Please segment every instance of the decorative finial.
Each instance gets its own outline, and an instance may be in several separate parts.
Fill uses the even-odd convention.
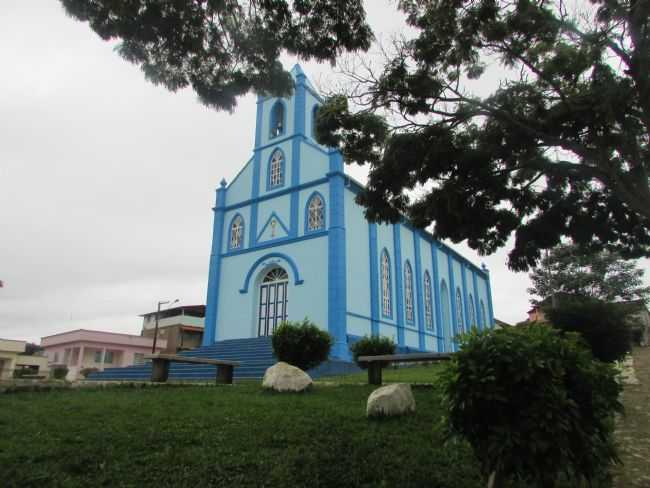
[[[488,272],[488,269],[485,263],[483,263],[485,262],[481,263],[481,269],[486,272]]]
[[[225,178],[223,178],[220,183],[220,185],[223,189],[224,188],[227,186],[227,182]]]

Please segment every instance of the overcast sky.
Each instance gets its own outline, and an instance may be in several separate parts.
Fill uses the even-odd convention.
[[[77,328],[85,328],[140,334],[141,320],[137,315],[154,310],[158,300],[178,298],[185,305],[205,303],[215,187],[224,176],[229,182],[252,154],[256,103],[252,94],[241,100],[234,114],[210,111],[199,104],[191,91],[172,93],[146,82],[139,68],[124,61],[86,25],[67,17],[57,0],[1,0],[0,5],[0,255],[0,337],[38,341],[43,336]],[[491,272],[495,317],[512,323],[525,319],[529,303],[527,275],[508,271],[505,264],[506,251],[482,258],[462,244],[452,246],[478,264],[485,261]],[[388,0],[373,0],[368,16],[376,32],[386,37],[400,28],[394,8]],[[323,87],[332,81],[331,66],[301,63],[308,77]],[[362,168],[347,168],[357,179],[366,181]],[[286,58],[287,69],[296,61]]]

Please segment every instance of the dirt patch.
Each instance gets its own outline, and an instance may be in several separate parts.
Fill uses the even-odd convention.
[[[616,437],[618,443],[623,465],[614,470],[615,478],[614,486],[618,488],[650,488],[650,347],[637,348],[633,351],[634,365],[634,374],[637,380],[637,384],[627,384],[624,389],[623,400],[625,407],[625,415],[617,420]]]

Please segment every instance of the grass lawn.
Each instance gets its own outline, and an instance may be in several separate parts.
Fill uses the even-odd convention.
[[[429,364],[396,368],[392,366],[385,367],[382,372],[382,380],[384,384],[389,383],[404,382],[412,384],[434,384],[436,372],[441,365],[429,362]],[[366,370],[361,372],[343,376],[329,377],[325,377],[320,380],[322,382],[335,382],[338,384],[367,384],[368,380],[368,374]]]
[[[106,389],[7,394],[0,396],[0,469],[2,486],[210,486],[278,486],[457,487],[468,488],[484,486],[469,448],[461,443],[443,445],[439,396],[434,388],[414,388],[417,405],[417,414],[401,418],[370,421],[365,418],[365,402],[373,388],[367,385],[317,386],[310,393],[282,395],[262,391],[258,384],[243,383],[235,386],[172,386],[139,388],[125,387]],[[427,378],[432,368],[423,368]],[[387,380],[394,374],[387,370]]]

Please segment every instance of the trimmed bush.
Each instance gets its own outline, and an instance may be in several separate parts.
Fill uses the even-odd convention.
[[[616,372],[612,365],[595,360],[576,333],[562,333],[545,324],[492,331],[472,332],[461,337],[461,348],[443,368],[440,378],[447,406],[450,435],[465,438],[472,447],[485,475],[496,473],[499,487],[508,478],[525,486],[551,487],[560,480],[579,487],[582,477],[590,482],[607,478],[608,467],[618,460],[613,439],[613,413],[622,411],[619,395],[621,387],[616,380]]]
[[[354,360],[361,369],[366,369],[368,364],[358,363],[358,356],[394,354],[396,346],[392,339],[382,336],[370,337],[372,336],[365,336],[354,343],[350,347]]]
[[[595,358],[605,362],[613,362],[622,359],[631,350],[632,332],[628,319],[628,312],[616,304],[597,301],[585,301],[562,304],[558,308],[545,310],[545,314],[552,326],[563,331],[579,333],[588,344]]]
[[[52,368],[51,373],[53,378],[56,379],[65,379],[66,376],[68,372],[68,368],[66,367],[57,367],[53,369]]]
[[[333,339],[330,334],[322,330],[306,318],[301,322],[284,322],[277,327],[272,337],[272,342],[274,353],[278,360],[286,362],[305,371],[317,366],[328,358],[331,347],[333,343]]]

